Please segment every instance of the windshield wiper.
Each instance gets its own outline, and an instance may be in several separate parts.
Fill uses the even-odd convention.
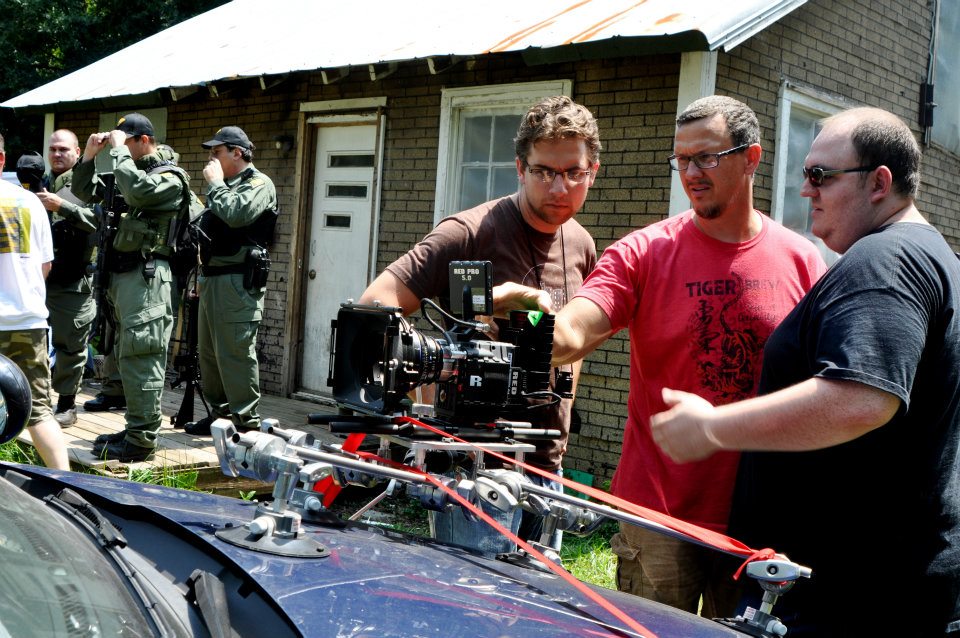
[[[108,549],[124,548],[128,545],[125,538],[109,519],[104,516],[93,506],[77,493],[65,487],[58,495],[45,497],[44,501],[62,510],[68,515],[75,519],[81,517],[85,527],[94,533],[101,545]]]

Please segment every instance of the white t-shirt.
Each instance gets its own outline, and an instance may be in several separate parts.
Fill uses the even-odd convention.
[[[50,225],[47,213],[36,195],[24,189],[0,180],[0,330],[6,331],[43,328],[47,326],[48,311],[45,304],[46,292],[42,265],[52,261],[54,256]]]

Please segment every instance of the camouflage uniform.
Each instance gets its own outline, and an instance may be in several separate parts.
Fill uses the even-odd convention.
[[[50,376],[46,328],[5,331],[0,330],[0,352],[14,362],[24,373],[29,383],[31,392],[31,410],[27,426],[35,426],[47,419],[52,418],[52,406],[50,394]]]
[[[232,417],[239,428],[258,428],[260,420],[257,410],[260,397],[258,361],[255,348],[257,335],[264,307],[265,286],[245,287],[243,272],[249,250],[258,246],[249,236],[242,241],[237,251],[222,255],[222,237],[215,235],[211,237],[213,256],[205,261],[199,282],[198,347],[202,393],[210,406],[213,418]],[[207,215],[214,215],[232,229],[239,232],[255,223],[265,211],[273,211],[276,206],[276,192],[273,182],[251,164],[244,171],[223,181],[210,184],[206,197]]]
[[[172,250],[166,245],[170,223],[180,210],[184,195],[184,185],[179,176],[171,172],[148,172],[173,158],[169,151],[161,150],[134,161],[126,147],[117,147],[110,150],[117,187],[130,209],[122,218],[113,246],[117,254],[127,260],[141,255],[132,269],[121,272],[111,269],[108,295],[118,324],[114,351],[126,399],[126,441],[142,448],[154,448],[162,420],[161,403],[167,347],[172,330],[172,277],[168,260]],[[74,170],[74,192],[84,199],[92,198],[94,191],[94,161],[82,161]]]
[[[96,218],[92,209],[83,206],[71,193],[72,169],[57,176],[48,173],[44,178],[44,187],[50,192],[58,195],[63,199],[57,212],[50,212],[55,255],[52,267],[46,281],[46,304],[50,314],[48,320],[52,330],[52,340],[56,355],[56,364],[52,373],[52,388],[60,395],[76,395],[82,382],[83,370],[87,360],[87,345],[96,312],[92,291],[92,282],[88,269],[94,251],[91,236],[96,230]]]

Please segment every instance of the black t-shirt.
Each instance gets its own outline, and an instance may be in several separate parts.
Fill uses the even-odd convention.
[[[813,377],[854,381],[878,388],[901,398],[901,409],[889,423],[851,442],[822,450],[799,453],[746,453],[741,462],[731,520],[730,534],[755,547],[769,547],[813,568],[813,580],[798,583],[773,610],[786,621],[794,610],[799,615],[787,623],[795,637],[807,626],[815,636],[941,636],[947,625],[960,632],[960,333],[960,262],[934,227],[901,222],[884,227],[858,241],[816,285],[772,334],[765,347],[760,394],[770,393]]]

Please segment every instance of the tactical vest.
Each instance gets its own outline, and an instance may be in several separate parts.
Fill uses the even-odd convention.
[[[276,223],[278,218],[278,209],[275,207],[265,210],[249,225],[233,228],[208,209],[201,216],[198,223],[201,233],[200,250],[201,262],[206,265],[212,256],[223,257],[236,255],[244,246],[257,246],[261,248],[267,248],[273,243]],[[252,178],[257,173],[248,167],[241,176],[240,184]]]
[[[50,212],[52,241],[54,249],[54,256],[47,279],[48,283],[60,285],[69,285],[78,281],[86,275],[93,256],[94,246],[91,240],[91,234],[79,229],[67,219],[63,219],[53,222],[53,214]],[[71,194],[69,183],[55,193],[65,200],[77,203],[76,198]],[[42,183],[43,188],[49,190],[52,186],[48,176],[44,176]]]
[[[147,209],[138,209],[124,215],[120,222],[113,245],[116,251],[123,253],[138,252],[144,257],[151,255],[169,259],[173,254],[173,247],[170,241],[173,231],[172,227],[182,208],[190,206],[192,192],[189,188],[189,177],[185,170],[166,159],[153,165],[147,172],[148,175],[167,172],[171,172],[177,175],[181,181],[183,190],[183,202],[177,210],[157,212],[149,215],[142,215]]]

